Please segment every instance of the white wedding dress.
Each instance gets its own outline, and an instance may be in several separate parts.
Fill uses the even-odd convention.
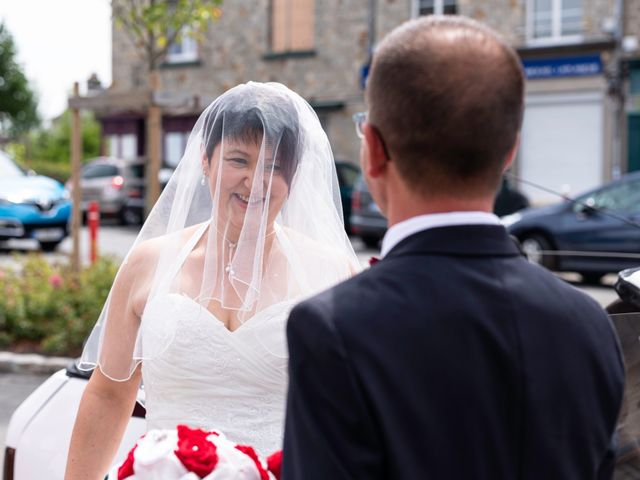
[[[278,303],[260,311],[234,331],[230,331],[210,312],[188,296],[175,293],[156,295],[145,308],[141,326],[143,352],[153,347],[146,342],[155,342],[159,338],[173,337],[162,351],[142,362],[142,373],[148,429],[163,428],[174,428],[179,424],[222,431],[231,441],[252,446],[262,455],[268,455],[281,448],[287,383],[287,354],[285,324],[294,302]],[[187,256],[205,230],[206,224],[185,245],[175,263],[172,278],[179,271]]]

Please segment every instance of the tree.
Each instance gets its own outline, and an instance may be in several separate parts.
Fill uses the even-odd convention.
[[[66,110],[62,115],[54,120],[49,128],[36,131],[30,136],[29,155],[31,159],[53,163],[69,163],[71,153],[70,148],[71,130],[70,111]],[[82,133],[82,154],[84,160],[100,155],[100,125],[95,119],[91,112],[82,112],[82,119],[83,126]]]
[[[4,23],[0,23],[0,137],[14,138],[34,127],[39,125],[36,96],[31,89],[21,67],[15,60],[16,51],[13,39]]]
[[[52,177],[64,182],[71,176],[70,156],[71,124],[70,111],[66,110],[62,115],[52,121],[51,125],[46,128],[37,129],[20,136],[19,140],[7,144],[5,149],[19,164],[28,169],[32,169],[41,174]],[[82,121],[84,126],[81,133],[82,141],[82,159],[86,160],[100,155],[100,140],[101,136],[100,125],[95,119],[91,112],[82,112]]]
[[[155,100],[155,93],[160,90],[158,68],[172,43],[180,43],[186,35],[200,40],[213,20],[221,16],[221,0],[112,0],[112,11],[116,25],[124,29],[142,57],[147,67],[149,86],[151,93],[151,100],[147,116],[147,154],[148,158],[147,179],[147,208],[150,209],[159,195],[158,171],[160,167],[161,147],[161,107]]]

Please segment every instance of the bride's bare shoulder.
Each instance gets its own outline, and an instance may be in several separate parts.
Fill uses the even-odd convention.
[[[123,269],[129,270],[138,275],[148,273],[154,270],[159,260],[163,254],[176,255],[203,224],[196,224],[180,230],[141,241],[136,245],[132,249],[123,262]]]
[[[333,264],[341,268],[346,266],[353,275],[359,270],[357,259],[346,237],[333,242],[321,242],[303,233],[288,227],[281,227],[282,231],[295,250],[301,253],[308,261],[327,262],[323,265]]]

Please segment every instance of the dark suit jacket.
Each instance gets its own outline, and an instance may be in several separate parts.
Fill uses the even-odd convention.
[[[545,270],[526,261],[502,226],[474,225],[427,229],[400,242],[384,259],[365,272],[297,306],[291,313],[287,329],[290,355],[290,380],[283,457],[283,480],[395,479],[582,480],[610,478],[613,465],[611,442],[622,399],[624,372],[618,342],[607,315],[594,301]]]

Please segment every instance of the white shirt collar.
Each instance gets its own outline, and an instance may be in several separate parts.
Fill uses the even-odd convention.
[[[383,238],[381,250],[381,257],[383,257],[395,246],[401,241],[410,236],[418,232],[432,228],[448,226],[478,224],[497,225],[501,225],[499,218],[495,215],[491,213],[479,211],[466,211],[462,212],[452,212],[421,215],[407,219],[390,227]]]

